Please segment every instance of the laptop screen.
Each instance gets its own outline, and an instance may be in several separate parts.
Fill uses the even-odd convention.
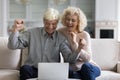
[[[67,63],[38,63],[38,79],[41,80],[67,80],[68,78],[68,69],[69,71],[68,67],[69,69],[69,64]]]

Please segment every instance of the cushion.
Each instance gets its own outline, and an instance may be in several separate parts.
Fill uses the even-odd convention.
[[[5,69],[1,69],[0,72],[0,80],[19,80],[19,71],[17,70],[11,70]]]
[[[92,49],[93,59],[99,66],[100,64],[101,69],[106,70],[116,70],[116,65],[118,61],[119,57],[119,44],[117,40],[113,39],[92,39]]]
[[[21,66],[24,65],[25,62],[28,56],[28,47],[24,49],[22,49],[22,55]]]
[[[1,41],[0,46],[0,68],[7,69],[17,69],[20,65],[20,59],[21,53],[19,49],[13,50],[8,49],[7,45],[8,41],[8,38],[6,37],[0,37],[0,43]]]
[[[97,79],[95,80],[120,80],[120,74],[117,73],[112,71],[101,71],[101,76],[97,77]]]

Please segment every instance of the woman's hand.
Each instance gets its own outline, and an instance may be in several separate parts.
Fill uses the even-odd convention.
[[[69,39],[71,47],[72,50],[75,51],[78,49],[78,43],[77,38],[77,34],[73,32],[68,32],[69,36]]]
[[[84,48],[84,47],[86,44],[86,40],[84,39],[80,39],[78,43],[78,51],[79,51]]]
[[[73,43],[77,43],[77,35],[73,32],[69,32],[71,41],[73,41]]]

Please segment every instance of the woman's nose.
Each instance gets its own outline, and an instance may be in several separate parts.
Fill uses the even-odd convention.
[[[69,21],[70,25],[72,22],[70,19]]]

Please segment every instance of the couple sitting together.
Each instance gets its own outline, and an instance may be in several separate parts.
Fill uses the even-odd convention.
[[[12,32],[9,37],[8,47],[11,49],[22,49],[28,47],[28,51],[29,53],[24,65],[20,67],[20,80],[24,80],[32,78],[36,78],[38,75],[38,63],[41,62],[60,62],[60,53],[62,54],[64,61],[64,62],[68,62],[70,64],[69,69],[69,78],[75,78],[85,80],[94,80],[99,76],[101,72],[99,66],[93,61],[92,60],[91,43],[90,36],[88,32],[84,31],[84,29],[87,25],[87,20],[85,15],[80,8],[74,7],[69,7],[65,9],[64,10],[61,18],[58,11],[52,8],[48,8],[45,12],[43,18],[43,20],[44,26],[43,26],[36,28],[29,29],[25,31],[21,32],[24,28],[23,20],[19,19],[16,19],[13,26]],[[57,30],[56,29],[60,18],[63,26],[64,27]]]

